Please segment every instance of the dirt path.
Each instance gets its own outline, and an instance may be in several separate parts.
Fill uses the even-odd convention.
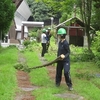
[[[67,88],[65,81],[64,75],[62,75],[62,78],[61,85],[65,85],[66,89],[66,92],[61,94],[55,94],[55,96],[62,98],[63,98],[74,100],[84,100],[84,97],[81,96],[71,92],[72,91],[68,91]],[[50,77],[54,82],[55,80],[56,67],[55,67],[51,65],[52,66],[45,67],[48,69],[48,73]],[[42,60],[42,63],[46,63],[47,61],[46,60]],[[64,99],[64,100],[65,100],[66,99]]]
[[[31,85],[33,84],[30,83],[28,73],[26,73],[22,71],[17,71],[17,75],[18,85],[20,91],[21,92],[17,93],[15,100],[35,100],[35,98],[36,97],[32,96],[31,91],[32,91],[37,88]]]
[[[18,85],[20,91],[16,94],[15,100],[35,100],[35,97],[31,95],[33,94],[31,92],[36,89],[39,87],[37,87],[32,85],[30,82],[29,78],[28,73],[21,71],[17,71],[17,75]],[[66,98],[69,99],[67,98],[74,100],[84,100],[84,98],[83,97],[76,94],[74,94],[70,92],[68,94],[68,90],[66,93],[60,94],[55,94],[55,96],[57,96],[61,98]],[[50,67],[47,67],[48,71],[48,73],[50,77],[54,82],[55,80],[56,67],[52,66],[48,66]],[[27,63],[25,58],[24,57],[21,53],[19,53],[19,57],[18,62],[21,63]],[[40,55],[39,57],[40,59],[43,64],[46,63],[48,62],[44,59],[41,59]],[[64,78],[64,76],[62,76],[62,79],[61,84],[65,84],[64,85],[66,84]]]
[[[68,91],[67,88],[65,81],[64,75],[62,75],[62,78],[61,85],[65,85],[66,89],[66,92],[61,94],[55,94],[55,96],[62,98],[65,98],[73,100],[83,100],[85,99],[81,96],[76,94],[71,93],[71,91]],[[48,73],[50,77],[54,82],[55,80],[56,67],[52,66],[48,66],[50,67],[47,67],[48,71]],[[65,100],[66,99],[64,99],[64,100]]]
[[[16,75],[17,73],[17,79],[19,90],[16,94],[15,100],[35,100],[35,97],[31,95],[33,94],[31,92],[39,87],[33,86],[30,82],[30,78],[28,74],[29,73],[27,73],[23,71],[17,71]],[[19,52],[18,53],[18,62],[24,64],[26,64],[27,63],[25,58],[23,54]]]

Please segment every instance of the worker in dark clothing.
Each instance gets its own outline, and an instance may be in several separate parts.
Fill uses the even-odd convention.
[[[51,32],[50,34],[51,28],[48,28],[46,34],[47,38],[46,49],[47,54],[48,52],[48,51],[50,44]]]
[[[70,57],[69,59],[70,50],[69,45],[65,38],[66,36],[66,30],[64,28],[60,28],[59,30],[58,28],[57,34],[60,40],[59,42],[57,56],[60,56],[61,58],[62,59],[57,62],[56,75],[56,85],[57,87],[61,85],[60,84],[62,77],[62,71],[64,68],[64,73],[65,81],[67,85],[69,90],[73,90],[72,85],[71,79],[70,76]]]

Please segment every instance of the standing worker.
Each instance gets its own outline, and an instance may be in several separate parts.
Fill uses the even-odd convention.
[[[47,38],[46,33],[46,29],[43,29],[42,32],[41,36],[41,40],[42,50],[41,57],[44,57],[44,55],[46,52],[46,48]]]
[[[46,50],[47,54],[48,52],[48,51],[50,43],[51,33],[50,34],[51,28],[48,28],[46,33],[47,37]]]
[[[65,81],[67,85],[69,90],[73,90],[72,85],[71,79],[70,76],[70,60],[69,56],[70,54],[70,50],[69,45],[66,39],[65,40],[66,34],[66,30],[63,28],[59,28],[57,32],[57,34],[60,40],[59,42],[57,56],[60,56],[61,58],[62,59],[57,62],[56,73],[56,78],[55,82],[56,80],[56,85],[57,87],[61,85],[60,84],[62,77],[62,71],[64,68],[64,73]]]

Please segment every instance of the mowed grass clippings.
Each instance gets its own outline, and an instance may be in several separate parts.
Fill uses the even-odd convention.
[[[16,71],[13,66],[16,62],[17,60],[17,49],[14,47],[7,47],[9,48],[4,48],[0,49],[0,100],[14,100],[15,91],[17,90],[15,90],[17,86],[16,82],[17,84],[16,79]]]

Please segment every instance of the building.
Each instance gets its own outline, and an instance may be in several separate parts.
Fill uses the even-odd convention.
[[[26,36],[27,39],[28,35],[29,27],[43,27],[44,23],[45,22],[39,22],[29,21],[29,20],[32,15],[32,14],[28,5],[26,1],[27,0],[13,0],[14,5],[15,3],[16,8],[15,15],[14,13],[14,18],[12,22],[12,24],[7,35],[6,34],[6,39],[8,40],[4,41],[4,43],[0,44],[3,46],[16,45],[20,44],[21,41],[21,44]],[[5,43],[6,41],[8,43]]]
[[[67,32],[67,36],[66,37],[70,45],[71,44],[72,44],[76,46],[87,46],[87,37],[85,31],[85,26],[82,20],[75,16],[57,25],[55,28],[57,28],[57,30],[61,27],[65,28]],[[90,29],[90,30],[94,30],[91,26]]]

